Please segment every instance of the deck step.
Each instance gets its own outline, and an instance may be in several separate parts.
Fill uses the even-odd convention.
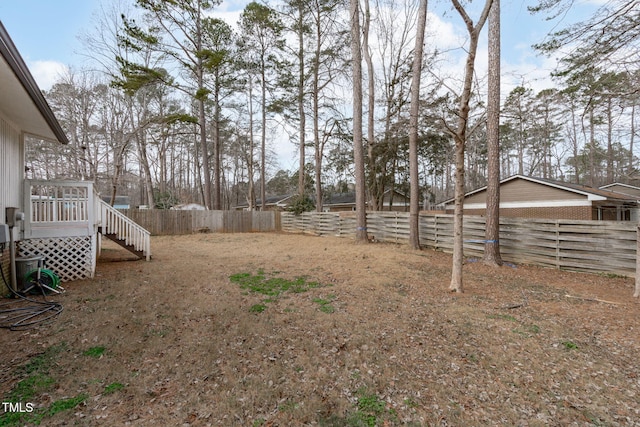
[[[146,254],[141,250],[137,250],[134,245],[127,244],[125,239],[119,239],[116,233],[104,233],[101,226],[98,231],[105,237],[109,239],[138,257],[138,258],[142,259],[146,258]]]
[[[150,233],[134,221],[105,202],[99,199],[100,213],[98,231],[103,235],[140,258],[144,258],[148,261],[151,257],[150,244]]]

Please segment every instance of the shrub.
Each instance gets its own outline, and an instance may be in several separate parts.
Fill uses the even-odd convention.
[[[315,204],[309,196],[305,195],[297,195],[292,197],[291,203],[287,209],[287,211],[294,213],[295,215],[299,215],[305,212],[313,211],[315,208]]]

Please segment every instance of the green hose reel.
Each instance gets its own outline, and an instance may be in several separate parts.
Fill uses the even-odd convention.
[[[25,282],[26,286],[25,293],[29,292],[33,294],[49,293],[52,292],[59,293],[60,283],[59,277],[52,271],[48,269],[41,268],[28,272],[25,276]]]

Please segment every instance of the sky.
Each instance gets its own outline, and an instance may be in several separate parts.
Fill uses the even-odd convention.
[[[78,37],[83,32],[89,32],[92,28],[92,15],[100,9],[102,2],[110,0],[0,0],[0,18],[41,88],[47,90],[67,66],[81,67],[83,58],[80,53],[84,48]],[[526,8],[536,0],[502,0],[502,42],[503,92],[510,90],[518,82],[527,81],[537,89],[542,89],[549,85],[547,77],[556,61],[539,56],[532,50],[531,45],[542,40],[547,32],[559,24],[546,22],[542,16],[532,16]],[[444,0],[430,0],[430,6],[440,10],[430,15],[429,24],[437,33],[431,40],[443,44],[443,48],[459,46],[464,30],[459,16],[448,7],[448,2]],[[240,12],[250,0],[224,0],[216,9],[232,23],[236,22]],[[478,56],[478,66],[480,70],[486,65],[486,45],[482,44]],[[571,14],[575,16],[593,8],[589,3],[579,3]],[[561,24],[569,22],[569,16]]]
[[[55,1],[47,0],[0,0],[0,19],[37,82],[41,89],[49,89],[66,66],[76,64],[81,60],[77,54],[81,46],[76,36],[88,25],[93,10],[99,6],[101,0],[59,0]]]
[[[102,6],[118,0],[0,0],[0,18],[41,89],[47,90],[64,74],[67,67],[81,69],[86,57],[81,53],[87,50],[78,37],[83,33],[90,33],[94,27],[94,15],[100,11]],[[599,0],[577,0],[570,14],[558,22],[547,22],[542,15],[531,16],[526,7],[535,4],[536,0],[501,0],[502,48],[502,95],[503,99],[516,86],[524,84],[537,91],[551,87],[553,83],[549,77],[556,60],[537,55],[531,47],[535,43],[542,41],[547,33],[555,28],[560,28],[576,19],[585,17],[594,10]],[[436,43],[442,51],[451,49],[458,54],[452,60],[444,61],[445,67],[442,73],[451,74],[462,71],[465,57],[459,47],[464,44],[466,33],[461,19],[451,8],[448,0],[429,0],[429,7],[434,9],[428,19],[428,33],[427,46]],[[242,10],[251,0],[223,0],[216,13],[234,27]],[[477,75],[486,75],[487,54],[486,37],[487,30],[485,26],[476,61]],[[293,166],[295,154],[288,146],[290,161],[284,161],[289,166]],[[474,19],[478,14],[471,10],[470,14]],[[485,2],[477,1],[471,5],[481,5]],[[125,2],[134,0],[119,0]]]
[[[82,33],[91,32],[94,26],[94,15],[105,5],[114,0],[0,0],[0,19],[41,89],[48,90],[68,66],[81,68],[85,60],[81,53],[85,48],[79,38]],[[224,0],[222,4],[217,8],[221,15],[227,15],[233,22],[237,21],[237,17],[249,0]]]

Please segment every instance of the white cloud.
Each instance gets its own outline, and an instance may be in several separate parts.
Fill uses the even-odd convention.
[[[250,3],[250,0],[225,0],[219,5],[213,9],[217,12],[234,12],[232,11],[241,12],[246,6],[246,5]]]
[[[48,90],[64,75],[68,72],[68,67],[60,62],[50,60],[46,61],[41,60],[39,61],[35,61],[29,62],[28,67],[31,73],[41,90]]]
[[[240,18],[242,12],[241,10],[231,11],[223,11],[215,10],[211,15],[212,17],[217,18],[222,20],[235,29],[237,28],[237,24]]]
[[[537,54],[531,47],[532,42],[510,38],[509,34],[503,32],[502,36],[501,63],[501,95],[503,99],[517,86],[523,85],[532,89],[536,92],[556,86],[551,77],[551,72],[555,69],[558,59],[554,57],[550,58]],[[430,15],[432,27],[427,45],[435,46],[443,53],[438,62],[436,73],[445,80],[448,87],[456,91],[460,91],[467,57],[468,35],[459,17],[452,14],[453,18],[445,22],[440,16]],[[487,42],[488,24],[485,24],[479,42],[475,63],[475,77],[480,80],[481,92],[486,91],[486,81],[488,69],[488,47]]]
[[[428,13],[426,28],[426,46],[436,46],[441,50],[446,50],[459,48],[465,43],[464,28],[457,28],[452,22],[443,20],[439,15],[432,13]]]
[[[214,8],[213,13],[210,15],[216,18],[221,19],[235,29],[239,20],[241,14],[246,6],[250,1],[248,0],[224,0],[221,4]]]

